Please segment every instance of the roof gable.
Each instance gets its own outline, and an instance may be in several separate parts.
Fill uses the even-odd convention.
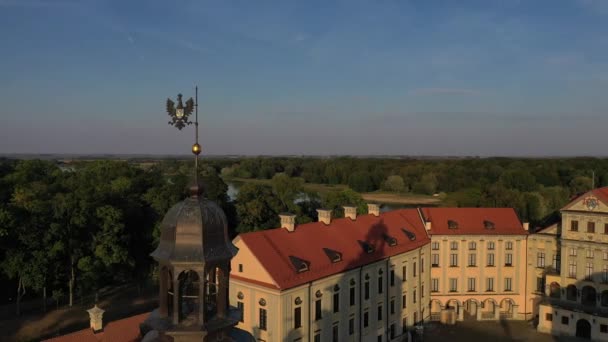
[[[418,248],[431,242],[416,209],[401,209],[380,214],[379,216],[369,215],[360,215],[354,220],[347,218],[334,219],[328,226],[319,221],[297,226],[293,233],[281,228],[243,234],[239,237],[249,248],[257,260],[275,281],[279,289],[288,289],[318,279],[335,274]],[[308,269],[298,272],[294,266],[294,257],[306,263]],[[335,257],[334,252],[340,254],[339,260],[332,260],[328,252]]]
[[[529,233],[523,227],[513,208],[423,208],[422,211],[427,222],[431,222],[431,227],[429,234],[434,235],[524,235]]]
[[[589,191],[583,194],[578,196],[560,210],[565,211],[569,210],[576,211],[580,211],[599,212],[608,213],[608,187],[604,187]]]

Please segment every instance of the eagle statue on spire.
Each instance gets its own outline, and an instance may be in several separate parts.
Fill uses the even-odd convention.
[[[172,120],[167,123],[174,126],[180,130],[187,125],[190,125],[192,122],[188,120],[189,115],[193,112],[195,104],[193,99],[191,98],[187,100],[184,107],[182,100],[182,94],[178,94],[177,105],[176,107],[175,102],[168,98],[166,104],[166,108],[167,112],[171,119]]]

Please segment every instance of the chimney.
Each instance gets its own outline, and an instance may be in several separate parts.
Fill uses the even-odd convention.
[[[429,231],[432,229],[432,223],[430,221],[426,221],[425,224],[425,228],[428,232]]]
[[[380,212],[380,205],[378,204],[372,203],[368,203],[368,213],[375,216],[379,216]]]
[[[329,225],[331,222],[331,210],[327,209],[317,209],[318,216],[318,220],[319,222],[323,222],[324,224]]]
[[[352,206],[343,206],[344,210],[344,216],[351,219],[352,220],[356,220],[357,214],[356,207]]]
[[[529,230],[529,222],[524,222],[523,225],[523,229],[527,231]]]
[[[283,213],[285,214],[279,214],[281,225],[281,227],[286,229],[287,231],[292,232],[295,230],[295,221],[296,215],[287,213]]]
[[[90,319],[90,326],[94,333],[101,332],[103,329],[103,321],[102,317],[103,317],[104,310],[95,305],[94,307],[86,311],[89,313]]]

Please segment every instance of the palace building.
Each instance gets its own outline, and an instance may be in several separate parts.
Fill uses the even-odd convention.
[[[575,199],[561,210],[561,222],[530,236],[529,260],[533,262],[529,270],[536,283],[534,289],[534,299],[538,304],[538,330],[556,335],[576,336],[596,340],[608,340],[608,186],[590,191]]]
[[[332,218],[329,210],[319,210],[319,221],[296,226],[293,215],[281,215],[281,228],[242,234],[233,241],[239,252],[231,261],[229,302],[242,311],[237,327],[250,333],[259,341],[403,341],[421,323],[432,321],[447,323],[464,320],[536,320],[539,331],[559,335],[575,336],[608,341],[608,187],[591,191],[575,199],[561,210],[562,222],[530,232],[528,223],[522,223],[512,208],[433,208],[403,209],[381,213],[378,206],[370,203],[367,214],[358,216],[355,207],[345,207],[345,218]]]

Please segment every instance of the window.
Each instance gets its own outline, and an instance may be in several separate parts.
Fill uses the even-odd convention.
[[[468,247],[469,245],[469,250],[476,250],[476,242],[469,242]]]
[[[350,287],[350,295],[349,293],[350,299],[350,306],[356,305],[355,304],[355,300],[356,296],[355,287],[353,286],[354,287]]]
[[[439,267],[439,254],[432,254],[431,259],[432,257],[432,263],[431,261],[432,267]]]
[[[390,338],[393,339],[395,338],[395,333],[396,335],[395,329],[395,325],[394,323],[390,325]]]
[[[259,311],[259,329],[263,330],[267,330],[267,313],[266,309],[262,308],[260,308]]]
[[[413,271],[413,277],[416,277],[417,275],[417,273],[416,262],[413,263],[413,269],[412,267]]]
[[[244,322],[244,303],[239,301],[237,304],[239,319],[240,322]]]
[[[315,321],[322,319],[322,305],[321,299],[319,299],[315,301]]]
[[[420,273],[424,273],[424,258],[421,258],[420,261]]]
[[[490,292],[494,291],[494,278],[487,278],[487,282],[486,291]]]
[[[562,316],[561,323],[564,325],[568,325],[569,323],[569,317],[565,316]]]
[[[321,335],[319,331],[318,331],[316,332],[315,333],[314,338],[314,342],[321,342]]]
[[[608,223],[605,223],[604,226],[604,234],[608,234]]]
[[[383,276],[379,274],[377,282],[378,290],[378,294],[382,294],[383,292]]]
[[[380,334],[379,336],[378,334],[377,341],[378,342],[382,342],[383,341],[382,334]]]
[[[394,269],[391,269],[390,272],[390,286],[394,286],[395,284],[395,274]]]
[[[402,282],[405,282],[407,279],[407,266],[403,266],[402,269]]]
[[[578,221],[574,220],[572,222],[571,220],[571,225],[570,230],[573,231],[577,232],[578,230]]]
[[[382,315],[383,309],[382,304],[379,304],[377,308],[377,320],[380,321],[382,320]]]
[[[487,266],[494,266],[494,253],[489,253],[487,256]]]
[[[552,265],[553,269],[554,269],[559,272],[559,271],[561,267],[560,262],[560,255],[556,253],[556,254],[553,255]]]
[[[364,286],[364,299],[367,300],[368,300],[370,296],[370,292],[369,281],[365,281]]]
[[[577,256],[577,249],[575,248],[570,248],[569,252],[571,253],[568,255],[573,256]]]
[[[512,255],[511,253],[507,253],[505,256],[505,266],[512,266]]]
[[[452,253],[454,254],[450,254],[450,267],[457,267],[458,265],[458,254]]]
[[[333,295],[333,311],[334,313],[338,313],[339,311],[340,303],[339,298],[340,300],[339,292],[335,292]]]
[[[476,265],[476,254],[473,253],[468,255],[468,266],[471,267],[475,267]]]
[[[455,278],[450,278],[449,280],[450,288],[450,292],[457,292],[457,279]]]
[[[405,333],[407,329],[407,317],[403,317],[402,322],[402,333]]]
[[[402,297],[402,308],[406,308],[407,306],[407,298],[406,294],[403,294]]]
[[[294,310],[294,328],[296,329],[301,327],[301,307],[296,307]]]
[[[537,255],[537,267],[542,268],[546,267],[545,266],[545,253],[543,252],[538,252]]]
[[[608,283],[608,265],[604,265],[603,267],[602,280],[603,283]]]
[[[367,311],[365,311],[363,317],[363,324],[364,328],[367,328],[369,325],[369,312]]]
[[[468,291],[470,292],[474,292],[475,290],[475,278],[468,278]]]
[[[451,242],[450,245],[450,249],[453,250],[458,250],[458,242]]]
[[[586,252],[586,257],[588,258],[592,258],[590,259],[594,258],[594,251],[591,249],[587,249]]]
[[[507,242],[506,243],[506,250],[512,250],[513,248],[513,242],[509,241]]]
[[[546,313],[545,320],[548,321],[552,321],[553,319],[553,315],[550,313]]]
[[[439,279],[437,278],[432,278],[431,281],[431,292],[438,292],[439,290]]]
[[[604,324],[600,324],[600,332],[603,333],[608,333],[608,325]]]
[[[494,250],[495,248],[495,242],[490,241],[489,243],[488,241],[488,250]]]
[[[390,313],[393,314],[395,313],[395,301],[393,297],[390,302]]]
[[[432,250],[439,250],[439,246],[440,246],[439,242],[432,242]]]
[[[591,262],[587,262],[586,264],[585,279],[587,280],[591,280],[592,275],[593,271],[593,263]]]
[[[595,233],[595,222],[588,222],[587,225],[587,233]]]
[[[512,291],[512,278],[505,278],[505,291]]]
[[[536,280],[536,291],[540,293],[543,293],[545,289],[545,278],[543,277],[537,277]]]
[[[576,278],[576,261],[572,260],[569,261],[569,265],[568,276],[571,278]]]
[[[354,318],[351,317],[349,320],[349,325],[348,329],[349,331],[349,335],[353,335],[354,333]]]
[[[238,270],[241,274],[243,271],[243,266],[244,265],[240,264],[238,266]]]
[[[335,323],[332,328],[332,342],[339,342],[339,327],[337,323]]]
[[[415,305],[417,301],[416,290],[415,288],[413,291],[412,300],[413,298],[413,302]]]
[[[603,255],[603,260],[608,260],[608,252],[604,252]]]
[[[421,298],[424,298],[424,284],[421,284]]]

